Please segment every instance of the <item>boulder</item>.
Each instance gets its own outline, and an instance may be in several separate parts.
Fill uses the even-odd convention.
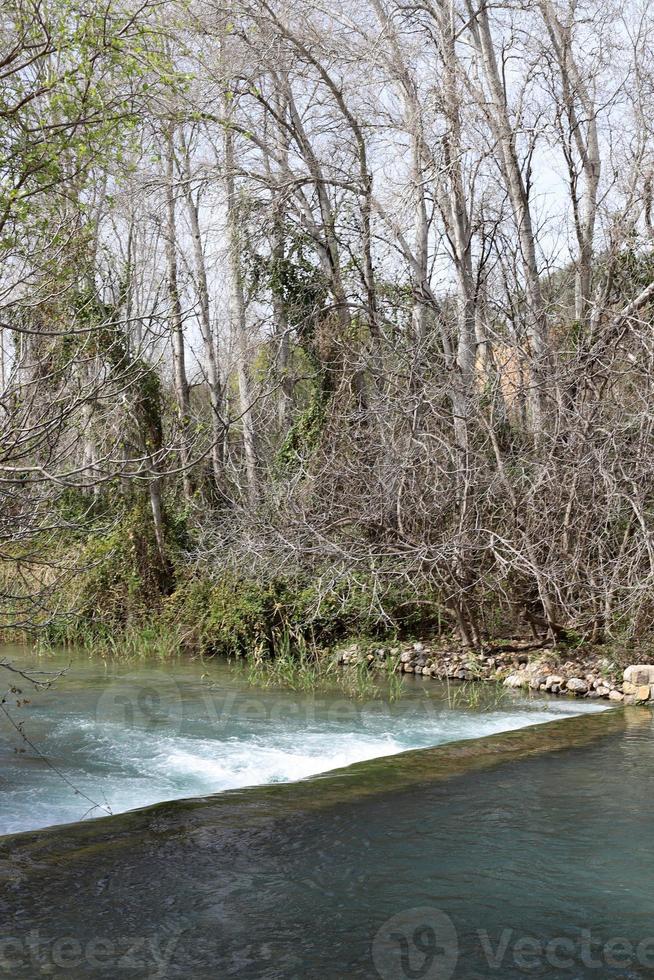
[[[576,677],[568,679],[566,686],[568,691],[572,692],[577,695],[582,695],[588,693],[588,683],[580,678]]]
[[[654,685],[654,665],[631,665],[624,672],[624,681],[633,684],[637,686]]]
[[[525,671],[514,672],[505,678],[504,682],[504,686],[518,689],[527,687],[529,684],[529,678]]]
[[[545,682],[546,690],[551,690],[555,685],[558,691],[564,682],[564,677],[557,675],[548,675]]]
[[[622,702],[624,699],[624,694],[616,690],[612,690],[609,694],[609,699],[616,702]]]
[[[650,700],[651,693],[651,689],[649,685],[640,685],[634,693],[635,701],[639,703],[646,702]]]
[[[413,653],[409,651],[406,651],[401,654],[400,659],[401,663],[407,664],[411,662],[413,658]]]

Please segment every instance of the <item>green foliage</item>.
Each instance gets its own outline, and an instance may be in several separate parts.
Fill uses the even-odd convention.
[[[145,102],[163,93],[182,91],[188,79],[173,68],[161,31],[156,5],[119,3],[82,7],[67,0],[48,0],[47,4],[9,0],[3,4],[0,25],[4,37],[13,39],[3,65],[3,80],[0,95],[0,213],[3,219],[0,247],[6,253],[33,254],[40,235],[45,249],[39,266],[44,280],[61,278],[61,252],[70,256],[73,229],[81,240],[91,207],[89,191],[94,194],[98,166],[105,170],[113,164],[124,171],[130,169],[129,157],[138,149],[138,127]],[[75,217],[71,220],[71,201],[75,206]],[[84,258],[82,240],[79,255]]]
[[[88,524],[100,515],[107,514],[108,502],[106,494],[96,495],[91,495],[82,488],[71,486],[63,489],[54,504],[57,515],[64,521],[70,533],[77,537],[88,534]]]
[[[125,629],[117,633],[111,632],[98,636],[97,633],[90,636],[89,643],[94,652],[103,656],[119,658],[125,660],[134,660],[155,658],[162,661],[169,661],[179,654],[182,648],[182,638],[179,631],[166,625],[159,618],[142,624],[131,624]]]
[[[649,285],[654,281],[654,255],[649,248],[643,249],[634,241],[620,251],[618,255],[614,257],[613,274],[613,287],[619,299],[623,302]]]
[[[289,324],[296,329],[301,343],[305,344],[313,335],[316,319],[324,309],[328,295],[328,287],[325,278],[307,254],[307,243],[301,238],[293,238],[292,229],[289,238],[291,245],[286,254],[282,257],[275,255],[264,257],[253,251],[249,252],[250,264],[250,287],[265,286],[272,295],[283,302]]]
[[[279,475],[285,475],[294,471],[317,450],[326,420],[327,396],[320,388],[314,388],[309,405],[298,417],[290,427],[287,434],[278,451],[276,459],[276,470]]]
[[[146,500],[142,495],[116,522],[112,530],[91,535],[72,561],[84,570],[74,581],[70,593],[62,597],[61,605],[72,610],[73,616],[48,627],[47,636],[49,642],[83,642],[118,635],[135,626],[149,622],[158,611],[163,597],[170,588],[170,568],[162,565]]]
[[[372,583],[363,577],[354,584],[325,588],[319,579],[272,579],[264,582],[225,574],[216,583],[202,578],[192,579],[181,585],[163,604],[163,617],[166,622],[181,629],[185,645],[194,652],[258,658],[274,657],[288,652],[289,637],[297,650],[330,648],[340,640],[354,636],[391,637],[416,633],[424,629],[434,629],[437,622],[437,611],[435,607],[415,603],[413,595],[405,588],[389,588],[383,600],[384,616],[374,607]]]
[[[217,584],[204,579],[194,579],[179,588],[165,603],[165,620],[170,623],[182,623],[187,645],[204,653],[239,656],[274,651],[276,632],[286,624],[290,606],[290,597],[287,584],[275,582],[264,583],[225,575]]]

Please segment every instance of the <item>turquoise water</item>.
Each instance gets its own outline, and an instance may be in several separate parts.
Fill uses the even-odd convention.
[[[654,870],[652,796],[654,785],[654,732],[650,710],[634,708],[573,717],[512,731],[356,763],[334,773],[220,793],[0,840],[1,921],[0,976],[223,978],[380,978],[458,980],[570,977],[640,980],[654,976]],[[405,738],[409,707],[396,705],[372,738],[387,737],[392,716],[394,739]],[[513,702],[505,711],[511,717],[531,709]],[[534,717],[547,718],[547,705]]]
[[[0,835],[122,811],[161,801],[265,783],[294,780],[370,758],[516,728],[593,708],[576,702],[532,699],[489,691],[478,708],[452,707],[447,690],[431,680],[405,679],[406,696],[390,704],[381,697],[354,702],[336,689],[312,695],[250,687],[241,672],[224,663],[181,661],[173,665],[109,663],[80,654],[61,653],[38,661],[39,670],[67,670],[48,692],[29,693],[30,703],[17,710],[8,702],[12,721],[23,725],[28,745],[6,717],[0,713]],[[10,650],[16,664],[26,667],[35,663],[34,655],[23,649]]]

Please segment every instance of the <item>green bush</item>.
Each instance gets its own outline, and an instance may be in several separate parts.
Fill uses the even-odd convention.
[[[363,578],[355,583],[324,589],[319,580],[285,579],[257,580],[226,575],[216,581],[198,578],[186,582],[164,601],[164,620],[172,627],[179,626],[186,647],[197,652],[238,656],[254,654],[272,656],[276,655],[280,637],[292,636],[314,648],[329,648],[339,641],[353,636],[386,637],[418,634],[421,630],[438,628],[438,609],[434,606],[416,603],[411,593],[399,588],[389,589],[383,599],[383,615],[373,601],[372,584]]]
[[[47,639],[50,643],[65,642],[84,642],[92,637],[107,636],[147,622],[160,612],[162,598],[171,587],[171,568],[167,561],[165,566],[159,554],[147,501],[143,499],[135,502],[121,517],[110,532],[102,531],[88,537],[81,549],[78,545],[68,555],[68,563],[83,570],[73,578],[65,593],[59,597],[59,607],[69,614],[47,628]]]

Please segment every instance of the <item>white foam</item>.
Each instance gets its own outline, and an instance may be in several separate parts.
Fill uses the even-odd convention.
[[[405,746],[395,739],[388,737],[382,739],[362,738],[349,735],[346,747],[342,748],[315,740],[310,751],[299,749],[291,750],[278,746],[263,746],[254,742],[224,743],[205,743],[193,749],[178,747],[157,761],[161,773],[176,780],[180,778],[202,784],[206,790],[212,792],[266,783],[291,781],[381,756],[396,754],[404,750]]]

